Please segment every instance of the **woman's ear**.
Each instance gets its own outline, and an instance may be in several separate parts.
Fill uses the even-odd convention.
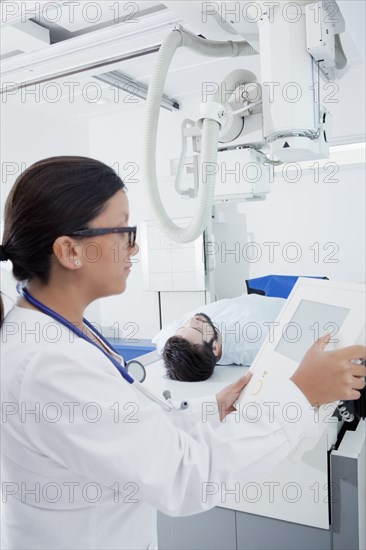
[[[79,242],[72,238],[67,236],[61,236],[56,239],[53,244],[53,253],[56,261],[63,267],[67,269],[75,270],[80,268],[82,264],[81,260],[81,256],[82,250]]]

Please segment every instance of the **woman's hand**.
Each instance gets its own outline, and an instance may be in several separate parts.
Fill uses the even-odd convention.
[[[248,383],[252,375],[252,373],[248,371],[245,375],[219,392],[216,396],[220,414],[220,420],[223,420],[227,414],[236,410],[233,405],[238,399],[242,390]]]
[[[352,363],[352,360],[365,360],[366,354],[366,346],[356,345],[332,351],[324,351],[330,339],[330,334],[327,334],[314,343],[305,355],[291,379],[299,388],[312,405],[319,405],[340,400],[354,400],[360,398],[360,392],[365,386],[366,367],[362,365]]]

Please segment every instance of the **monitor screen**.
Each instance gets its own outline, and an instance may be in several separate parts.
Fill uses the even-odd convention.
[[[332,333],[331,341],[336,342],[338,333],[344,322],[350,310],[346,308],[331,305],[308,300],[301,300],[290,322],[283,327],[282,336],[275,349],[279,353],[299,363],[306,352],[317,339],[327,333]]]

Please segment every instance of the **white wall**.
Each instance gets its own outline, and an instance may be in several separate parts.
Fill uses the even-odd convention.
[[[219,298],[232,297],[245,291],[245,279],[263,276],[269,274],[326,276],[330,279],[341,281],[360,282],[365,280],[365,174],[363,165],[340,166],[338,173],[333,176],[334,182],[327,182],[331,171],[321,171],[319,184],[314,181],[314,171],[303,172],[298,182],[289,183],[277,172],[272,188],[265,201],[228,205],[220,208],[227,216],[229,224],[216,224],[216,247],[212,249],[217,261],[216,278],[216,290]],[[288,172],[287,178],[296,177],[296,173]]]
[[[87,121],[83,120],[71,120],[57,116],[57,110],[55,105],[55,116],[45,115],[35,107],[31,110],[27,105],[19,103],[17,105],[6,103],[1,105],[1,223],[3,224],[4,207],[6,198],[16,178],[22,171],[33,163],[46,157],[70,154],[88,156],[89,150]],[[1,290],[13,299],[16,297],[15,282],[11,274],[11,263],[2,264],[0,269],[1,279]],[[98,306],[93,306],[92,315],[95,319],[99,318]],[[6,304],[8,307],[11,302],[7,300]]]
[[[2,175],[1,196],[2,204],[16,178],[24,168],[38,160],[51,156],[70,154],[75,155],[88,155],[89,149],[87,120],[83,119],[71,120],[67,117],[58,116],[55,108],[55,116],[47,115],[38,110],[35,104],[32,109],[25,104],[16,104],[6,103],[1,105],[1,157]]]

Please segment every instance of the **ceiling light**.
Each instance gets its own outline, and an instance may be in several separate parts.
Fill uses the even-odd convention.
[[[106,98],[103,97],[99,99],[96,103],[100,105],[104,105],[110,103],[110,100]]]
[[[148,89],[147,85],[134,79],[127,74],[120,71],[112,71],[99,75],[95,75],[94,78],[119,89],[124,92],[140,98],[146,100]],[[165,95],[163,95],[161,102],[161,107],[170,110],[179,109],[179,105],[178,101]]]

